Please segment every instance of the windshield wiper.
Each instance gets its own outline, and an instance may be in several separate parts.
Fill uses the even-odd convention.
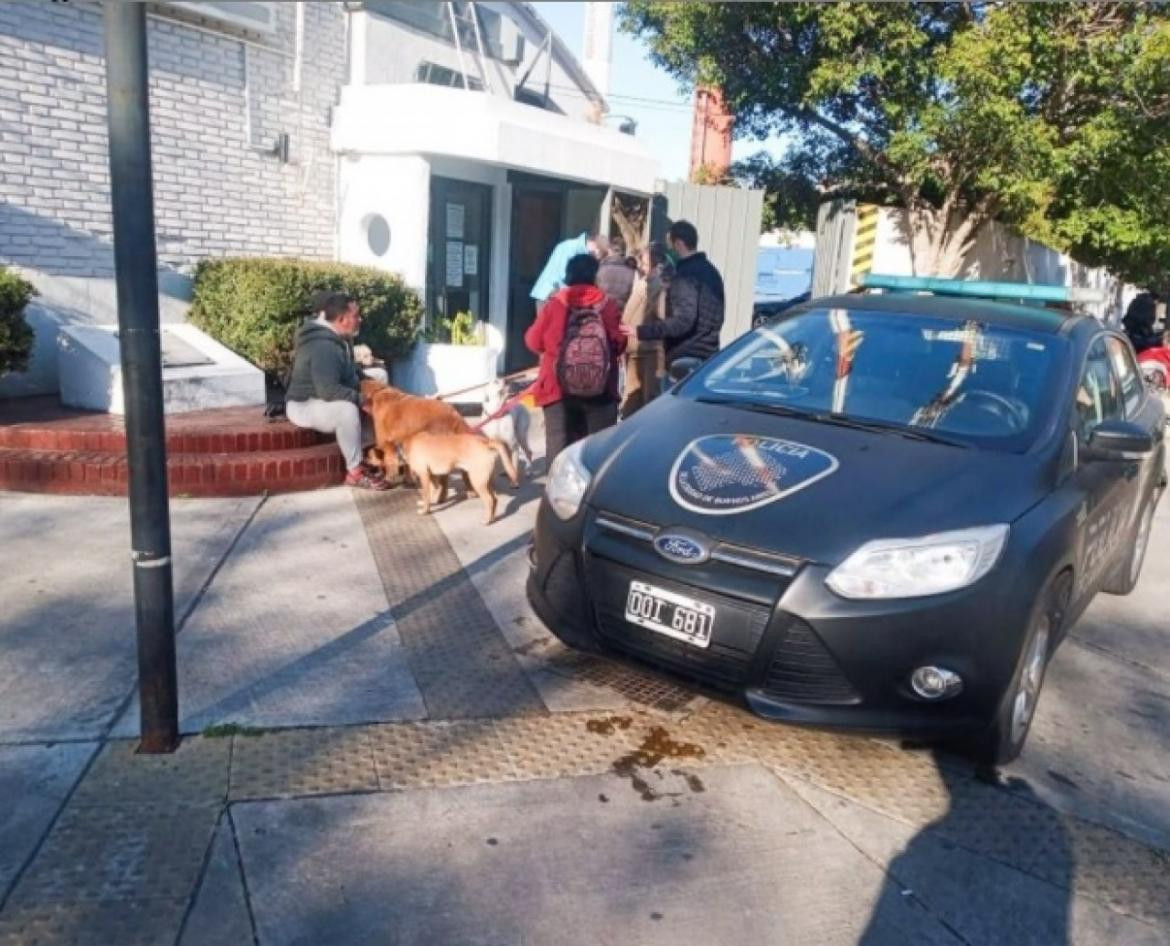
[[[815,420],[834,425],[873,432],[895,434],[909,439],[946,445],[966,449],[970,448],[970,444],[929,431],[897,424],[871,420],[864,420],[831,413],[817,413],[810,416]]]
[[[819,420],[821,415],[813,411],[788,406],[780,404],[769,404],[731,397],[721,396],[719,397],[697,397],[696,401],[703,403],[738,407],[748,410],[782,416],[813,420]]]
[[[789,417],[871,432],[893,434],[917,441],[937,443],[969,450],[970,444],[929,431],[878,421],[857,419],[845,415],[797,408],[779,404],[769,404],[730,397],[699,397],[697,402],[733,406],[757,412]]]

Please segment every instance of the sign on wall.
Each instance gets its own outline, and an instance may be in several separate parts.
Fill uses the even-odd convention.
[[[462,288],[464,271],[464,243],[459,240],[448,240],[446,246],[445,285],[450,288]]]
[[[448,202],[446,206],[446,234],[448,238],[462,240],[464,236],[465,208],[462,204]]]

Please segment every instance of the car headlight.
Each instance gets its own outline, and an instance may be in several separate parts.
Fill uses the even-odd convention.
[[[1005,523],[908,539],[880,540],[865,543],[832,571],[826,581],[828,587],[841,596],[854,599],[886,599],[928,596],[956,590],[968,586],[983,577],[997,562],[1007,539],[1009,528]]]
[[[554,460],[549,471],[546,489],[546,495],[553,510],[563,520],[571,519],[578,511],[585,493],[591,481],[592,475],[585,466],[581,458],[584,441],[578,441],[560,452]]]

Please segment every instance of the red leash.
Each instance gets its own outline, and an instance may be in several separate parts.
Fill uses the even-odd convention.
[[[478,432],[489,423],[503,416],[511,410],[535,385],[535,381],[507,400],[498,409],[477,424],[471,427],[471,431]]]

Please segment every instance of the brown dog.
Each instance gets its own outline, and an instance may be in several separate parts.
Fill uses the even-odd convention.
[[[408,438],[420,432],[445,433],[471,433],[470,428],[454,406],[439,400],[412,395],[370,379],[361,381],[361,394],[363,399],[369,402],[369,409],[373,422],[376,442],[379,447],[402,443]]]
[[[412,473],[419,479],[421,490],[418,513],[425,516],[430,511],[434,478],[445,477],[457,469],[463,471],[470,487],[484,502],[486,509],[485,524],[491,524],[495,516],[497,497],[491,485],[498,455],[514,488],[519,485],[519,477],[508,447],[502,441],[470,433],[437,433],[421,432],[407,439],[403,444],[403,451]]]
[[[421,432],[444,433],[471,433],[471,429],[455,407],[440,400],[412,395],[371,379],[361,381],[361,396],[367,403],[374,427],[375,449],[367,454],[367,462],[380,466],[389,474],[396,465],[396,448],[409,438]],[[441,501],[446,499],[447,479],[443,477],[439,480],[441,488]],[[373,451],[382,451],[380,460]]]

